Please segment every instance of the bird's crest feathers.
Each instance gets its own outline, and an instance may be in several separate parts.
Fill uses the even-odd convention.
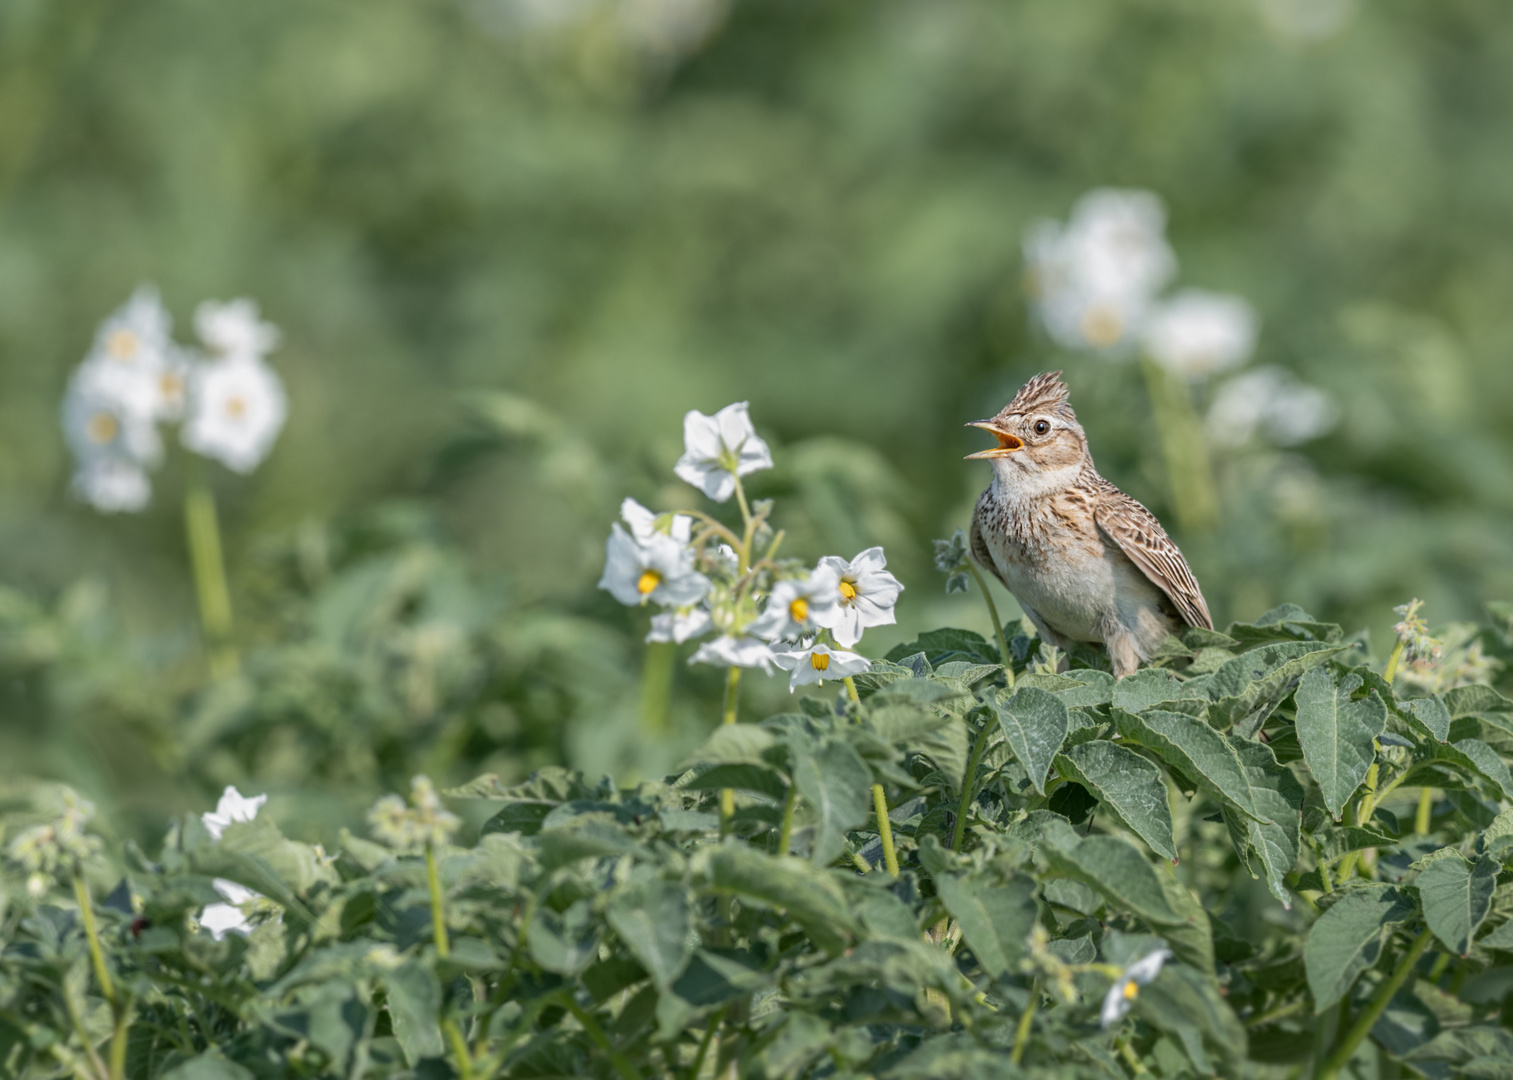
[[[1042,413],[1058,416],[1070,421],[1075,421],[1075,415],[1069,403],[1069,389],[1061,379],[1062,372],[1060,370],[1036,375],[1023,385],[1011,402],[1002,411],[1002,415]]]

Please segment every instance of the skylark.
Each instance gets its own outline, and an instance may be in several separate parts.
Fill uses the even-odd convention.
[[[1072,642],[1102,643],[1118,679],[1133,673],[1169,633],[1185,625],[1213,629],[1212,619],[1198,584],[1184,558],[1152,513],[1097,473],[1085,434],[1068,402],[1069,392],[1058,372],[1038,374],[993,418],[968,424],[994,434],[999,445],[967,457],[992,461],[993,479],[976,504],[970,531],[971,554],[1012,592],[1044,642],[1066,650]]]

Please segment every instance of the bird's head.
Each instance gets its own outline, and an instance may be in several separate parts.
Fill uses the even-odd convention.
[[[1055,487],[1060,482],[1069,483],[1080,469],[1087,454],[1086,436],[1068,402],[1069,391],[1056,371],[1037,375],[1025,384],[1010,403],[992,418],[967,424],[982,429],[995,436],[998,446],[966,456],[968,460],[990,460],[997,476],[1012,487]]]

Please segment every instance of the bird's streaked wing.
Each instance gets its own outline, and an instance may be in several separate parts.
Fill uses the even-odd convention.
[[[1212,618],[1198,584],[1181,552],[1171,540],[1153,514],[1139,502],[1098,476],[1094,506],[1094,519],[1101,530],[1114,541],[1139,569],[1168,596],[1186,623],[1196,627],[1213,629]]]
[[[988,570],[1007,588],[1009,587],[991,554],[982,535],[981,517],[984,498],[980,498],[977,506],[974,511],[969,531],[969,547],[972,556],[979,565]]]

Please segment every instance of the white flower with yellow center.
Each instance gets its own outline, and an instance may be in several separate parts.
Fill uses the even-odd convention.
[[[627,497],[621,504],[621,517],[637,541],[645,541],[656,535],[666,535],[683,544],[689,543],[691,539],[693,520],[689,515],[676,513],[656,514],[632,498]]]
[[[1216,372],[1240,366],[1249,358],[1254,349],[1258,331],[1258,321],[1254,309],[1243,298],[1196,289],[1185,289],[1157,305],[1148,316],[1142,335],[1142,346],[1151,358],[1171,372],[1191,378],[1204,378]]]
[[[675,475],[702,490],[706,496],[718,502],[727,501],[735,491],[736,478],[774,465],[767,445],[755,432],[749,417],[747,401],[727,406],[711,417],[691,409],[684,418],[685,452],[675,465]]]
[[[163,356],[171,347],[171,317],[162,303],[157,289],[150,285],[141,285],[126,303],[107,317],[99,326],[89,360],[107,360],[122,369],[152,369],[160,364]]]
[[[650,631],[644,640],[649,643],[675,643],[679,644],[708,632],[712,625],[711,613],[701,607],[683,607],[652,617]]]
[[[886,559],[882,547],[876,546],[862,552],[849,562],[837,556],[826,556],[819,561],[819,568],[832,570],[838,579],[837,591],[838,600],[832,609],[814,617],[817,624],[830,630],[837,643],[846,648],[854,647],[860,640],[866,628],[896,623],[894,609],[903,586],[886,568]]]
[[[206,906],[200,914],[199,923],[219,941],[227,932],[246,933],[252,928],[245,909],[247,904],[264,898],[259,894],[235,882],[225,879],[214,879],[213,886],[228,902]],[[215,810],[200,815],[202,822],[214,841],[220,841],[225,831],[231,824],[249,822],[255,819],[259,810],[267,801],[267,794],[249,798],[244,796],[232,785],[224,789]]]
[[[1151,983],[1159,974],[1165,962],[1173,956],[1171,951],[1163,948],[1153,952],[1126,967],[1110,988],[1103,1002],[1100,1016],[1102,1027],[1106,1030],[1121,1021],[1128,1013],[1142,986]]]
[[[105,457],[83,462],[76,471],[71,482],[71,489],[75,496],[102,513],[139,512],[147,506],[151,497],[151,482],[144,470],[134,463],[120,458]]]
[[[794,640],[828,624],[840,600],[840,579],[835,569],[821,564],[807,578],[781,581],[775,584],[762,612],[749,628],[750,633],[770,641]]]
[[[215,810],[201,814],[202,823],[213,839],[219,841],[230,824],[250,822],[255,819],[261,807],[266,804],[268,796],[264,794],[249,798],[240,794],[235,786],[227,786],[222,793]]]
[[[693,554],[691,549],[667,535],[653,533],[646,541],[639,541],[616,522],[606,546],[606,563],[598,587],[609,592],[624,605],[635,606],[651,601],[671,607],[687,607],[701,600],[710,587],[708,579],[693,569]]]
[[[823,644],[816,644],[807,649],[776,652],[775,657],[778,667],[792,672],[790,679],[790,692],[803,685],[822,683],[826,680],[835,680],[866,673],[870,670],[870,660],[856,653],[832,648]]]
[[[218,358],[241,359],[262,359],[276,348],[281,337],[278,328],[260,318],[258,305],[250,299],[243,298],[227,302],[207,301],[200,304],[195,313],[196,332],[211,354]]]
[[[770,674],[776,661],[776,657],[769,643],[748,633],[734,632],[725,634],[701,645],[688,662],[747,668],[759,668]]]
[[[260,359],[232,358],[208,362],[195,368],[190,381],[187,416],[180,435],[185,448],[218,461],[237,472],[247,474],[257,467],[270,451],[287,417],[287,404],[283,385],[277,373]]]

